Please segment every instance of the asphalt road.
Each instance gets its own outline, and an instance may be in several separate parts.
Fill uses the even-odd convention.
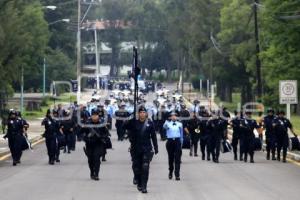
[[[233,161],[233,155],[229,153],[221,155],[219,164],[206,161],[202,161],[200,157],[190,157],[187,150],[183,151],[181,177],[181,181],[168,180],[168,174],[167,155],[164,142],[159,142],[159,154],[155,156],[151,164],[148,188],[148,194],[140,194],[132,183],[132,176],[130,157],[128,151],[129,141],[119,142],[116,139],[116,134],[114,130],[112,133],[114,150],[109,151],[107,157],[108,161],[101,164],[100,177],[100,182],[90,180],[87,159],[82,151],[83,143],[78,143],[76,151],[71,154],[61,154],[61,163],[53,166],[48,166],[45,144],[41,144],[35,147],[34,152],[26,151],[24,154],[21,165],[14,167],[11,164],[11,160],[0,162],[0,200],[75,200],[98,199],[109,200],[142,200],[140,199],[159,200],[238,200],[299,199],[300,193],[299,189],[300,183],[300,166],[290,163],[282,163],[275,161],[266,161],[264,152],[257,152],[255,156],[255,164]]]
[[[108,152],[108,161],[101,164],[100,179],[99,183],[89,179],[89,171],[86,158],[82,149],[84,143],[78,143],[76,151],[71,154],[62,154],[61,159],[61,163],[51,167],[47,163],[46,149],[44,144],[38,145],[33,152],[28,151],[24,153],[22,164],[16,167],[11,166],[11,160],[0,162],[0,200],[15,200],[19,199],[26,200],[65,200],[90,199],[120,200],[145,199],[176,200],[209,199],[213,200],[226,199],[230,200],[253,199],[260,199],[264,200],[271,199],[299,199],[300,170],[299,166],[289,163],[286,164],[273,161],[266,161],[262,152],[256,154],[255,159],[256,163],[253,164],[233,161],[231,153],[221,155],[219,164],[201,160],[200,157],[189,157],[188,151],[184,150],[182,161],[181,181],[168,180],[168,175],[167,156],[164,143],[160,141],[159,146],[160,153],[154,158],[151,164],[148,194],[144,195],[138,192],[135,186],[132,185],[132,175],[130,157],[127,151],[129,144],[127,141],[123,142],[117,142],[114,136],[113,143],[115,149]]]

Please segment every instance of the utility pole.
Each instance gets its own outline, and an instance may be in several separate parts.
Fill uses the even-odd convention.
[[[260,51],[259,37],[258,22],[258,8],[259,0],[254,0],[254,17],[255,33],[256,51],[256,64],[257,82],[257,96],[258,100],[261,100],[262,96],[262,85],[261,68],[261,61],[259,57]]]
[[[20,112],[23,113],[24,101],[24,69],[22,65],[21,72],[21,86],[20,90],[21,88],[21,92],[20,99],[21,97],[20,106]]]
[[[96,57],[95,55],[96,61],[96,80],[97,82],[96,85],[98,91],[100,89],[99,78],[99,60],[98,45],[97,33],[96,24],[95,26],[94,32],[95,42],[95,53]]]
[[[77,85],[78,83],[77,92],[77,101],[79,104],[80,99],[81,87],[81,28],[80,30],[81,22],[81,0],[78,0],[78,16],[77,33]]]
[[[46,60],[44,56],[43,63],[43,97],[45,97],[45,89],[46,91],[45,87],[46,88],[45,84],[46,86]]]

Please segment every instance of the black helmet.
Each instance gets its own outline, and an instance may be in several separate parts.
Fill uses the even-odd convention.
[[[13,109],[12,108],[9,112],[9,116],[13,115],[17,115],[17,112]]]
[[[272,108],[268,108],[267,111],[267,113],[274,113],[274,109]]]

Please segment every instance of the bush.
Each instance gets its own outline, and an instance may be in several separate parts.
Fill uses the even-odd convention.
[[[48,97],[43,97],[43,98],[40,105],[46,107],[44,106],[48,106],[48,101],[51,99]]]
[[[198,89],[199,91],[200,87],[200,80],[198,76],[194,75],[191,79],[192,84],[194,89]]]

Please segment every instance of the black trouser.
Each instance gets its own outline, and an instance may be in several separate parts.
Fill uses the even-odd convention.
[[[121,142],[124,138],[125,133],[125,129],[121,126],[116,126],[118,138],[118,140],[121,140]]]
[[[112,128],[112,119],[111,115],[108,115],[107,123],[109,124],[108,127],[109,130],[113,129]]]
[[[233,134],[232,142],[232,146],[235,159],[236,158],[238,157],[237,150],[238,150],[239,138]],[[239,155],[240,153],[240,159],[242,156],[242,149],[240,145],[240,150]]]
[[[74,133],[70,132],[65,134],[66,144],[65,151],[71,152],[70,151],[75,149],[74,138],[76,143],[76,139]]]
[[[209,143],[209,136],[203,136],[205,137],[200,137],[200,145],[202,156],[203,157],[205,158],[205,150],[206,148],[207,158],[208,159],[210,159]]]
[[[216,135],[212,135],[210,139],[209,146],[210,151],[214,160],[218,160],[219,158],[220,153],[221,137]]]
[[[59,158],[59,149],[57,143],[56,137],[54,136],[50,137],[46,137],[46,145],[49,158],[49,161],[54,161],[54,160]]]
[[[103,144],[97,143],[86,143],[86,154],[88,158],[88,162],[90,170],[90,175],[98,177],[99,176],[100,166],[101,163],[100,158],[103,154],[104,150],[104,148]]]
[[[191,133],[191,142],[190,153],[193,153],[192,151],[194,150],[194,153],[196,155],[198,150],[198,144],[200,139],[199,134],[195,133]]]
[[[133,151],[132,154],[132,167],[134,174],[135,177],[134,177],[138,184],[138,186],[144,188],[142,189],[146,189],[147,187],[148,179],[149,177],[149,173],[150,163],[152,159],[153,155],[152,151],[144,152]]]
[[[166,147],[168,154],[169,169],[169,173],[172,174],[174,170],[174,164],[175,166],[175,175],[176,177],[180,177],[180,168],[182,151],[181,147],[181,143],[180,138],[175,138],[177,139],[168,139],[167,144],[166,142]]]
[[[13,163],[14,162],[20,161],[22,154],[22,137],[24,137],[20,134],[15,134],[13,135],[8,137],[8,142],[11,153],[13,159]]]
[[[73,149],[73,152],[76,148],[76,134],[74,133],[72,133],[70,137],[72,138],[70,138],[71,140],[71,147],[70,147],[72,151]]]
[[[266,132],[266,146],[267,156],[270,157],[270,153],[272,153],[272,157],[275,157],[276,145],[276,136],[272,134]]]
[[[249,153],[250,156],[250,159],[253,160],[254,154],[254,148],[255,150],[254,143],[254,139],[256,138],[252,137],[243,137],[243,139],[242,137],[240,141],[241,143],[242,151],[244,155],[244,160],[247,161],[247,157]]]
[[[283,150],[283,159],[285,160],[286,158],[288,145],[289,143],[289,139],[288,134],[281,134],[283,135],[279,135],[277,139],[277,159],[280,160],[281,155],[280,157],[281,150]]]
[[[166,140],[166,129],[163,128],[164,121],[158,120],[158,130],[162,141],[163,139],[163,141]]]

